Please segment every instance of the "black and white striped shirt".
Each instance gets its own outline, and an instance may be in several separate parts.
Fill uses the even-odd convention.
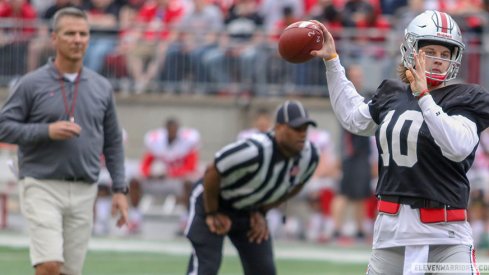
[[[233,143],[225,147],[216,153],[215,160],[216,167],[221,176],[221,199],[226,202],[235,209],[255,209],[263,205],[273,203],[277,201],[289,192],[295,186],[306,183],[308,179],[312,176],[318,164],[319,158],[318,152],[315,146],[307,140],[301,153],[296,157],[288,159],[284,158],[278,149],[276,142],[273,137],[273,133],[266,134],[257,134],[247,139]]]

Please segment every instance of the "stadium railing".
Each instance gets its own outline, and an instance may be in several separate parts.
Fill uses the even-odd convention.
[[[200,62],[196,62],[182,51],[177,43],[172,43],[168,46],[166,60],[160,59],[161,64],[156,76],[141,89],[128,68],[131,65],[126,57],[134,52],[124,44],[127,37],[123,38],[116,30],[101,36],[96,32],[90,37],[94,42],[100,38],[112,40],[111,48],[104,57],[99,73],[109,78],[118,92],[129,94],[136,92],[178,94],[197,94],[201,95],[214,94],[262,96],[283,96],[287,95],[310,96],[327,96],[326,82],[321,60],[315,59],[303,64],[290,64],[280,58],[277,52],[277,34],[265,34],[260,41],[253,45],[256,55],[250,59],[243,54],[233,55],[236,45],[229,45],[207,49]],[[400,62],[399,47],[403,34],[397,30],[383,32],[376,29],[361,30],[349,28],[333,34],[336,38],[336,45],[344,65],[357,63],[365,67],[367,89],[374,90],[383,78],[396,78],[396,68]],[[0,18],[0,86],[12,85],[18,77],[33,69],[32,64],[43,65],[53,53],[49,46],[49,33],[41,31],[43,24],[30,24]],[[464,32],[466,49],[460,71],[460,80],[489,87],[489,72],[485,69],[489,64],[489,38],[487,26],[478,32]],[[225,58],[215,58],[216,54]]]

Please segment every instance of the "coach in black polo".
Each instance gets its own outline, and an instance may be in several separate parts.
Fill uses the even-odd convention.
[[[307,139],[307,130],[310,125],[317,126],[299,101],[287,101],[277,108],[275,129],[268,133],[259,133],[247,139],[227,145],[217,152],[213,163],[207,167],[204,177],[195,186],[190,199],[190,216],[186,231],[186,235],[193,247],[193,252],[190,258],[187,274],[217,274],[221,263],[224,237],[228,236],[239,253],[245,274],[250,275],[262,274],[267,275],[276,274],[272,245],[265,217],[266,211],[279,205],[299,192],[315,171],[319,160],[318,151]]]

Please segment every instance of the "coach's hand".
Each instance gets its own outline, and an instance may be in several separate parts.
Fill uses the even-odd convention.
[[[113,195],[112,200],[112,207],[111,212],[112,216],[116,216],[118,211],[120,214],[120,216],[117,221],[117,225],[118,227],[122,227],[123,225],[127,225],[128,221],[128,203],[126,195],[125,195],[121,193],[117,193]]]
[[[269,232],[267,222],[263,214],[259,212],[252,212],[250,215],[250,229],[247,234],[248,238],[250,242],[255,242],[258,244],[265,240],[268,240],[269,236]]]
[[[224,235],[228,233],[231,228],[232,223],[230,219],[227,215],[220,213],[214,213],[216,214],[208,215],[206,217],[206,223],[208,226],[210,231],[213,233],[220,235]]]
[[[59,121],[49,124],[48,129],[49,137],[53,140],[65,140],[70,139],[76,136],[79,136],[81,131],[81,127],[77,124],[73,122],[67,121]]]

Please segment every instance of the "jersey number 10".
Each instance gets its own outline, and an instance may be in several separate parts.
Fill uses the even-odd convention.
[[[423,122],[423,115],[418,111],[409,110],[401,114],[395,122],[391,135],[391,143],[392,153],[390,152],[387,137],[387,128],[391,121],[395,110],[391,110],[387,114],[379,130],[379,136],[380,146],[382,151],[381,156],[384,166],[388,166],[389,164],[390,155],[392,154],[392,159],[398,166],[411,167],[418,161],[417,156],[418,134]],[[410,122],[407,136],[403,137],[400,134],[403,127],[407,122]],[[406,154],[401,153],[401,144],[407,144],[407,149]]]

